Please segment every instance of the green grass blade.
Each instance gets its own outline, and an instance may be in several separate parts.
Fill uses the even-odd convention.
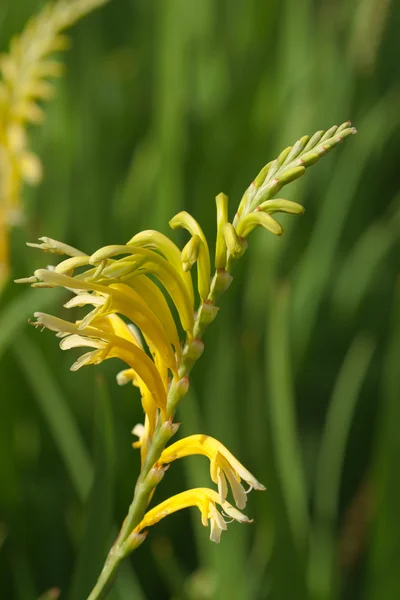
[[[374,510],[371,531],[371,546],[368,564],[367,593],[368,600],[395,600],[399,597],[400,583],[399,557],[400,553],[400,525],[398,516],[400,503],[400,487],[399,468],[400,446],[399,426],[400,418],[400,371],[399,367],[400,345],[400,286],[398,285],[394,296],[390,335],[384,357],[382,383],[382,395],[380,403],[381,410],[376,443],[372,477],[373,506]]]
[[[34,345],[26,334],[20,333],[14,340],[12,349],[16,359],[32,390],[55,441],[80,500],[86,500],[91,485],[93,472],[90,457],[83,441],[76,422],[62,391],[50,370],[44,357],[38,347]]]
[[[283,495],[293,535],[299,550],[304,547],[308,526],[307,493],[297,429],[295,411],[294,383],[291,368],[290,342],[288,329],[289,325],[289,289],[286,285],[277,291],[268,316],[268,322],[266,356],[266,382],[268,393],[270,416],[270,426],[276,464],[282,487]]]
[[[375,346],[374,341],[360,334],[353,342],[346,355],[335,385],[329,407],[318,457],[317,473],[315,487],[315,524],[312,531],[308,575],[309,586],[311,597],[320,600],[332,599],[337,597],[337,581],[335,581],[335,566],[334,562],[336,551],[335,528],[337,516],[341,476],[350,429],[356,406],[371,360]]]
[[[77,598],[87,598],[101,570],[108,551],[108,547],[112,541],[111,536],[111,528],[113,513],[113,501],[115,481],[115,447],[113,418],[110,398],[104,380],[98,377],[97,382],[95,430],[95,473],[92,487],[86,508],[86,528],[80,548],[69,594],[70,600]]]
[[[21,328],[26,325],[28,319],[36,309],[45,310],[54,304],[59,300],[61,292],[58,290],[44,290],[28,289],[19,295],[3,308],[0,314],[0,358]]]
[[[390,252],[400,237],[400,211],[382,221],[375,222],[361,235],[347,257],[338,275],[332,299],[334,310],[341,315],[350,318],[356,314],[380,265],[386,260]]]

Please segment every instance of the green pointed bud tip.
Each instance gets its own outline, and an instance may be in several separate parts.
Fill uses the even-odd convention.
[[[263,167],[255,179],[254,178],[253,185],[257,188],[259,188],[264,182],[269,170],[272,163],[273,162],[269,162]]]
[[[295,167],[288,169],[281,174],[278,178],[275,178],[276,183],[277,182],[282,186],[295,180],[303,175],[305,171],[305,167],[303,166],[297,166],[299,167]]]
[[[292,150],[292,146],[289,146],[286,148],[281,152],[276,160],[276,162],[278,167],[282,165],[286,160]]]

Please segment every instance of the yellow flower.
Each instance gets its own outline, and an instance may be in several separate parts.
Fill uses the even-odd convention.
[[[217,493],[213,490],[206,488],[197,488],[188,490],[169,498],[146,513],[143,519],[134,531],[138,533],[147,527],[151,526],[158,522],[165,517],[182,509],[192,506],[196,506],[199,510],[201,514],[202,524],[206,527],[210,521],[210,540],[219,543],[222,531],[227,529],[227,522],[225,519],[227,516],[230,520],[235,520],[241,523],[251,523],[252,521],[245,515],[235,508],[228,501],[222,501]],[[217,508],[218,503],[222,509],[222,515]]]
[[[218,485],[219,501],[221,504],[226,500],[227,494],[227,481],[229,482],[236,505],[240,510],[245,507],[247,500],[247,494],[251,489],[262,490],[266,489],[232,454],[224,445],[217,440],[207,435],[197,434],[182,439],[167,447],[163,452],[158,462],[161,464],[167,464],[172,462],[177,459],[187,456],[199,454],[206,456],[210,459],[210,474],[212,481]],[[249,490],[246,491],[241,484],[241,480],[245,481],[249,486]]]
[[[173,242],[161,234],[149,231],[136,235],[127,245],[109,246],[100,249],[90,256],[77,249],[47,237],[41,238],[40,243],[29,245],[54,254],[67,255],[57,266],[37,270],[33,277],[18,281],[41,287],[63,287],[75,294],[65,305],[66,309],[91,308],[81,319],[71,322],[41,313],[36,313],[36,325],[46,327],[56,332],[62,338],[60,345],[63,350],[81,347],[92,348],[72,365],[71,369],[76,370],[85,365],[96,364],[110,358],[119,358],[128,366],[116,376],[120,385],[130,382],[139,388],[145,417],[141,448],[142,462],[146,457],[147,448],[156,428],[158,413],[164,423],[167,419],[167,395],[172,380],[177,387],[182,383],[177,372],[182,353],[178,329],[168,303],[158,283],[164,288],[175,305],[188,341],[193,339],[194,307],[193,292],[191,276],[183,271],[180,251]],[[185,380],[183,387],[188,385]]]

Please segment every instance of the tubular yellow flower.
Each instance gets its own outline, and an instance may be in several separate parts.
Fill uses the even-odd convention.
[[[63,350],[79,347],[91,347],[96,349],[83,355],[72,365],[71,370],[75,371],[86,365],[93,364],[99,364],[108,358],[118,358],[131,367],[143,381],[150,392],[157,407],[165,414],[166,404],[166,390],[160,375],[153,362],[143,350],[137,346],[132,338],[128,340],[129,332],[128,328],[124,336],[115,334],[120,331],[125,323],[115,315],[94,319],[94,326],[86,327],[81,327],[80,322],[72,323],[44,313],[37,312],[33,314],[37,320],[33,325],[47,328],[60,334],[61,339],[60,346]]]
[[[141,329],[151,351],[156,350],[168,369],[177,375],[176,359],[162,324],[146,304],[134,290],[123,284],[113,284],[105,286],[91,282],[81,281],[69,276],[40,268],[34,273],[37,278],[48,283],[65,287],[70,289],[94,291],[105,297],[107,301],[97,307],[84,318],[83,326],[89,325],[95,316],[119,313],[127,317]]]
[[[215,491],[207,488],[195,488],[183,492],[169,498],[146,513],[142,521],[135,529],[135,533],[138,533],[144,529],[155,524],[165,517],[175,512],[191,506],[196,506],[199,510],[201,514],[202,524],[206,527],[210,521],[210,540],[219,543],[222,531],[227,530],[227,523],[224,516],[228,516],[230,520],[235,520],[241,523],[251,523],[252,521],[226,501],[221,502],[220,498]],[[221,506],[223,515],[219,512],[216,506],[218,504]]]
[[[154,230],[147,230],[137,234],[130,239],[126,245],[147,248],[160,252],[171,264],[176,270],[182,279],[185,285],[192,305],[194,304],[194,297],[192,279],[190,273],[187,273],[183,270],[181,260],[181,251],[166,235]]]
[[[201,434],[197,434],[182,439],[169,446],[163,451],[158,462],[162,464],[170,463],[177,459],[192,455],[200,454],[208,457],[210,461],[210,474],[212,481],[218,485],[219,499],[220,503],[224,502],[227,496],[227,479],[228,481],[236,504],[239,509],[243,509],[247,501],[247,494],[240,482],[243,480],[250,486],[248,492],[252,489],[261,490],[265,490],[265,488],[232,454],[224,445],[214,438]]]
[[[198,289],[200,297],[203,301],[207,298],[210,288],[210,274],[211,270],[210,263],[210,257],[208,244],[202,229],[198,223],[190,214],[183,210],[172,218],[169,223],[172,229],[184,228],[193,236],[197,235],[201,240],[199,251],[198,266]]]
[[[178,272],[164,257],[153,251],[148,249],[131,245],[115,245],[102,248],[90,256],[90,263],[94,265],[100,265],[107,259],[122,254],[131,254],[131,256],[116,260],[102,268],[101,274],[105,280],[109,280],[125,278],[129,280],[139,274],[151,274],[158,278],[169,294],[179,313],[182,325],[189,337],[192,335],[194,319],[194,308],[183,279]]]

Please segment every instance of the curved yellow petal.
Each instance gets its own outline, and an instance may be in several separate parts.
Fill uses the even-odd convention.
[[[115,270],[124,265],[129,271],[133,260],[133,266],[138,257],[146,259],[140,266],[140,270],[137,271],[137,275],[148,273],[152,274],[158,278],[169,294],[177,309],[184,329],[191,338],[192,336],[194,321],[194,308],[183,279],[173,265],[168,262],[164,257],[153,251],[146,248],[131,246],[118,246],[117,245],[104,247],[91,256],[91,263],[96,264],[101,262],[105,259],[122,254],[129,254],[134,255],[119,260],[104,268],[102,272],[103,276],[112,278],[115,274]],[[132,267],[132,276],[135,276],[135,271]]]
[[[105,315],[113,312],[117,312],[124,315],[139,327],[148,341],[151,347],[156,348],[169,369],[177,376],[177,363],[173,350],[166,334],[165,330],[159,320],[150,309],[144,300],[131,288],[123,284],[112,284],[105,286],[95,283],[90,283],[75,279],[66,275],[46,270],[39,270],[34,273],[38,278],[52,284],[78,290],[92,290],[102,293],[100,294],[110,296],[111,301],[98,308],[97,315],[101,314]],[[92,318],[89,314],[89,319],[85,319],[82,324],[86,325]]]
[[[167,302],[163,294],[156,284],[146,275],[138,275],[125,283],[130,286],[137,291],[137,292],[149,306],[155,315],[157,315],[165,330],[171,343],[174,347],[179,361],[181,351],[179,337],[175,322]]]
[[[221,504],[219,496],[216,491],[206,488],[195,488],[180,493],[169,498],[147,512],[141,522],[135,529],[137,533],[145,528],[153,525],[165,517],[175,512],[191,506],[196,506],[202,514],[202,519],[203,525],[207,525],[207,520],[211,518],[215,518],[213,511],[210,511],[210,505],[220,504],[225,512],[234,519],[240,522],[251,522],[250,519],[226,501]]]
[[[130,245],[147,248],[161,252],[168,261],[172,264],[183,280],[187,289],[188,294],[191,300],[192,306],[194,303],[194,297],[192,279],[190,274],[185,272],[182,268],[180,253],[180,250],[173,241],[163,234],[155,230],[147,230],[139,233],[132,237],[126,245]]]
[[[100,329],[93,327],[80,328],[78,325],[53,316],[38,312],[33,315],[37,318],[37,322],[33,325],[43,326],[53,331],[64,333],[75,334],[109,342],[111,348],[106,358],[118,357],[134,370],[143,381],[149,390],[153,397],[155,402],[160,409],[165,413],[167,395],[165,388],[158,371],[152,360],[148,357],[146,353],[132,342]]]
[[[159,460],[160,464],[166,464],[183,457],[191,455],[200,454],[208,457],[211,462],[218,453],[225,459],[236,474],[255,489],[264,490],[265,488],[234,456],[224,445],[213,437],[202,434],[195,434],[179,440],[168,447],[164,450]]]
[[[211,271],[210,264],[210,257],[208,244],[202,229],[199,224],[190,214],[183,210],[172,218],[169,223],[173,229],[182,228],[186,229],[192,236],[196,235],[199,236],[202,242],[199,253],[198,268],[198,288],[201,299],[205,300],[209,294],[210,286],[210,275]]]

